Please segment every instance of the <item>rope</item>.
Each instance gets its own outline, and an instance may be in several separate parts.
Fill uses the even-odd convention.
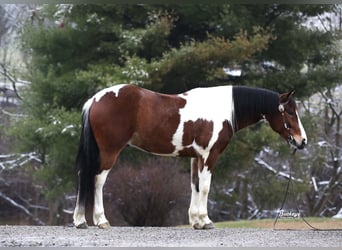
[[[279,211],[282,211],[287,199],[290,188],[290,184],[291,186],[292,196],[294,197],[294,192],[292,178],[292,170],[290,165],[289,168],[289,177],[285,191],[284,196],[284,198],[282,202],[281,207]],[[320,229],[311,225],[304,217],[300,211],[299,208],[297,201],[294,199],[295,205],[300,218],[304,221],[303,222],[313,230],[318,231],[342,231],[342,229],[341,228],[335,229]],[[280,212],[278,212],[277,216],[273,224],[273,230],[283,230],[281,229],[276,229],[276,225],[280,215]],[[296,152],[296,149],[294,149],[292,153],[292,156],[294,156]],[[284,229],[287,230],[292,230],[290,229]]]

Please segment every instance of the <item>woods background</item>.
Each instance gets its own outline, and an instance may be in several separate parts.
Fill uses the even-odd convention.
[[[293,172],[295,197],[287,202],[288,209],[295,209],[295,199],[300,205],[300,210],[307,216],[334,216],[342,207],[341,160],[341,101],[342,97],[341,80],[341,53],[342,5],[217,5],[211,4],[169,5],[88,5],[79,4],[39,5],[35,4],[23,5],[0,5],[0,203],[0,224],[37,224],[62,225],[71,224],[76,195],[76,176],[74,165],[80,130],[80,114],[83,103],[98,90],[108,86],[124,83],[134,84],[163,93],[178,93],[197,87],[224,85],[246,85],[268,88],[282,93],[295,89],[301,115],[309,140],[308,148],[292,157],[288,145],[263,122],[237,133],[215,167],[209,201],[209,213],[213,221],[264,218],[274,218],[282,200],[290,168]],[[120,157],[105,186],[105,205],[111,225],[159,226],[187,224],[187,211],[190,200],[190,159],[166,158],[149,155],[128,147]]]

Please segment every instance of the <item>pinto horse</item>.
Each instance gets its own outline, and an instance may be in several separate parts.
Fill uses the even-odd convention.
[[[133,146],[150,153],[167,156],[178,156],[191,157],[191,198],[190,207],[188,211],[190,224],[196,229],[208,229],[213,228],[213,222],[208,218],[207,201],[214,164],[235,133],[240,130],[263,119],[267,120],[273,130],[281,135],[293,148],[303,149],[307,142],[306,134],[297,112],[296,103],[292,97],[294,90],[288,93],[280,94],[266,89],[237,86],[222,86],[206,88],[197,88],[178,95],[169,95],[157,93],[134,85],[118,85],[101,90],[88,100],[84,105],[82,115],[82,128],[76,164],[78,168],[79,182],[77,200],[73,218],[76,228],[88,228],[85,213],[86,207],[92,206],[94,224],[103,229],[110,228],[104,213],[102,189],[108,174],[114,165],[121,151],[128,145]]]

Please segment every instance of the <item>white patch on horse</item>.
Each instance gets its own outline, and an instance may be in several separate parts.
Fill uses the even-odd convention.
[[[120,89],[126,86],[128,84],[123,84],[119,85],[116,85],[103,89],[95,94],[95,95],[88,99],[83,106],[83,112],[85,111],[89,111],[89,110],[91,106],[94,101],[99,102],[102,97],[106,94],[110,92],[114,93],[116,97],[117,96],[118,96]]]
[[[296,113],[297,117],[300,130],[301,134],[303,140],[305,140],[305,144],[309,143],[308,142],[307,136],[304,128],[300,119],[297,110]]]
[[[210,186],[211,180],[211,175],[212,175],[210,171],[208,170],[208,166],[204,166],[203,170],[198,172],[199,180],[199,187],[201,192],[205,193],[209,193]]]
[[[82,108],[83,112],[89,112],[89,110],[93,102],[93,98],[89,98],[85,104],[83,106],[83,110]]]
[[[116,97],[117,96],[118,96],[120,89],[128,85],[126,84],[119,84],[121,85],[116,85],[103,89],[95,94],[91,99],[95,99],[96,102],[99,102],[102,97],[106,94],[110,92],[114,93]]]
[[[185,148],[193,147],[203,158],[207,158],[208,155],[211,148],[217,140],[219,133],[222,129],[224,121],[228,121],[232,127],[233,121],[233,107],[232,86],[217,86],[219,87],[203,88],[197,88],[189,91],[185,94],[180,94],[179,97],[186,99],[186,104],[183,108],[179,110],[180,118],[180,122],[177,129],[172,138],[172,144],[176,147],[172,155],[177,155],[179,151],[183,150]],[[213,133],[207,148],[203,148],[194,141],[189,145],[183,145],[184,123],[191,121],[196,122],[199,118],[209,122],[213,121]]]

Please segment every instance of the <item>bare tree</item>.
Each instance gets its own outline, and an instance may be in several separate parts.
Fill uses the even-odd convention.
[[[305,118],[312,123],[307,128],[311,135],[310,142],[304,154],[301,153],[291,164],[297,167],[292,166],[293,176],[292,178],[295,183],[303,183],[307,188],[305,196],[299,202],[301,207],[306,211],[307,215],[316,216],[332,216],[338,212],[342,206],[342,169],[341,164],[342,156],[341,133],[341,120],[342,112],[341,108],[342,98],[342,85],[336,88],[326,90],[315,95],[301,105],[308,117]],[[278,155],[264,148],[255,159],[257,164],[277,176],[288,178],[289,162],[285,162],[279,161]]]
[[[23,174],[22,178],[10,179],[15,176],[25,172],[25,169],[28,165],[33,166],[37,166],[42,163],[35,152],[24,153],[20,154],[14,153],[9,153],[8,147],[9,141],[4,135],[3,126],[10,127],[10,120],[20,118],[24,115],[14,113],[13,108],[6,110],[0,107],[0,121],[2,126],[0,132],[0,203],[12,208],[14,211],[18,211],[18,215],[23,215],[28,218],[34,223],[40,225],[46,224],[41,220],[34,211],[39,208],[44,210],[44,206],[37,203],[35,199],[28,198],[26,195],[31,193],[19,187],[26,186],[30,191],[34,191],[35,187],[32,183],[28,185],[30,177]],[[1,81],[0,92],[6,105],[10,98],[15,99],[21,99],[18,90],[17,85],[27,83],[19,79],[18,69],[17,63],[13,63],[13,55],[11,51],[11,46],[15,46],[14,42],[19,31],[30,12],[30,5],[21,5],[9,4],[7,5],[0,5],[0,83]],[[20,51],[15,49],[13,51]]]
[[[4,88],[8,88],[2,90],[5,96],[12,94],[11,98],[12,97],[16,97],[21,99],[20,94],[19,96],[17,85],[20,84],[26,83],[26,81],[22,81],[19,79],[18,72],[22,71],[20,64],[18,66],[18,62],[13,63],[13,55],[10,49],[18,45],[15,42],[20,31],[28,17],[33,13],[36,7],[35,5],[11,4],[6,5],[0,5],[0,74],[2,77],[2,82],[5,83],[10,82],[11,89],[6,86],[0,86],[0,87]],[[14,49],[14,51],[19,51],[19,49]]]
[[[341,199],[342,187],[342,173],[341,164],[342,156],[341,133],[341,120],[342,116],[341,103],[342,99],[341,86],[333,90],[331,89],[320,93],[323,101],[323,124],[321,124],[322,132],[318,142],[318,146],[324,149],[322,153],[325,154],[326,161],[324,162],[322,167],[315,170],[312,174],[312,188],[308,194],[307,193],[308,204],[311,210],[311,215],[322,215],[327,214],[331,215],[332,212],[338,212],[342,205]]]

